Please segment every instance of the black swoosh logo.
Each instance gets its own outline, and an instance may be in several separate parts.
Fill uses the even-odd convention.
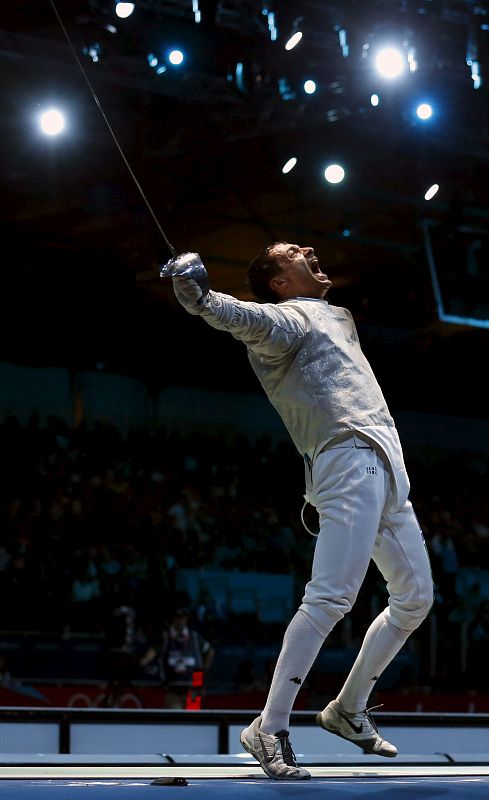
[[[346,717],[343,717],[347,724],[352,728],[355,733],[359,734],[362,732],[363,728],[363,724],[358,725],[354,724],[351,720]]]

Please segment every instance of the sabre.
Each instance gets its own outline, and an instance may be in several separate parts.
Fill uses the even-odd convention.
[[[56,6],[54,0],[49,0],[50,4],[80,70],[117,148],[145,204],[172,256],[170,260],[160,267],[160,277],[173,277],[178,276],[195,280],[199,284],[205,296],[208,290],[207,273],[199,255],[195,253],[184,253],[179,255],[167,237],[128,160],[106,115],[99,99],[83,66]]]

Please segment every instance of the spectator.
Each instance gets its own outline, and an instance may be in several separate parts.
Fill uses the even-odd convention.
[[[167,708],[185,708],[189,690],[194,684],[195,674],[199,672],[206,673],[209,669],[214,659],[214,650],[209,642],[197,633],[189,624],[190,610],[182,607],[175,610],[168,629],[164,630],[160,643],[149,647],[140,661],[140,665],[144,668],[157,659],[161,681],[166,690],[165,697],[165,704]]]
[[[188,598],[176,599],[176,581],[181,568],[211,567],[215,555],[228,570],[290,572],[293,561],[298,596],[307,575],[314,541],[300,529],[295,456],[288,443],[252,442],[240,435],[229,439],[206,433],[196,442],[195,434],[171,433],[161,429],[133,430],[126,437],[108,423],[73,428],[52,418],[43,428],[35,419],[24,425],[12,416],[0,423],[0,531],[0,623],[3,631],[39,631],[56,634],[65,629],[100,633],[113,608],[126,603],[134,608],[152,643],[161,623],[159,609],[188,604]],[[489,575],[489,507],[487,492],[488,457],[482,453],[471,458],[432,452],[425,457],[410,453],[410,472],[416,475],[413,498],[432,558],[434,578],[439,590],[434,615],[439,633],[436,667],[423,640],[416,634],[416,645],[429,670],[434,690],[460,691],[461,627],[469,634],[463,605],[476,599],[469,589],[472,583],[480,583],[484,596]],[[259,625],[233,613],[225,589],[213,589],[197,601],[196,624],[203,637],[217,644],[243,644],[245,637],[269,645],[277,641],[282,632],[278,623]],[[362,633],[365,619],[373,614],[372,597],[379,609],[386,600],[373,582],[356,604],[352,625],[353,644]],[[77,606],[70,602],[82,566],[87,566],[92,600],[82,599],[83,587],[76,585]],[[472,567],[474,579],[463,584],[453,579]],[[345,629],[337,626],[337,646],[346,646]],[[265,560],[272,539],[276,558]],[[249,498],[254,496],[254,508],[250,519]],[[310,517],[308,527],[315,528],[318,520]],[[56,677],[63,677],[62,659]],[[171,517],[168,510],[180,504]]]

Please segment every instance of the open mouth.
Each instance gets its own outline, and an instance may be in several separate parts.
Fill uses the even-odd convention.
[[[317,276],[321,280],[329,280],[326,274],[322,272],[319,263],[318,259],[314,256],[308,263],[309,268],[313,275]]]

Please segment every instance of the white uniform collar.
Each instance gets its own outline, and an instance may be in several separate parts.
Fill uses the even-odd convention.
[[[308,297],[299,296],[292,298],[288,298],[279,302],[278,304],[284,303],[293,300],[308,301],[325,303],[329,306],[329,302],[323,298],[316,298]]]

